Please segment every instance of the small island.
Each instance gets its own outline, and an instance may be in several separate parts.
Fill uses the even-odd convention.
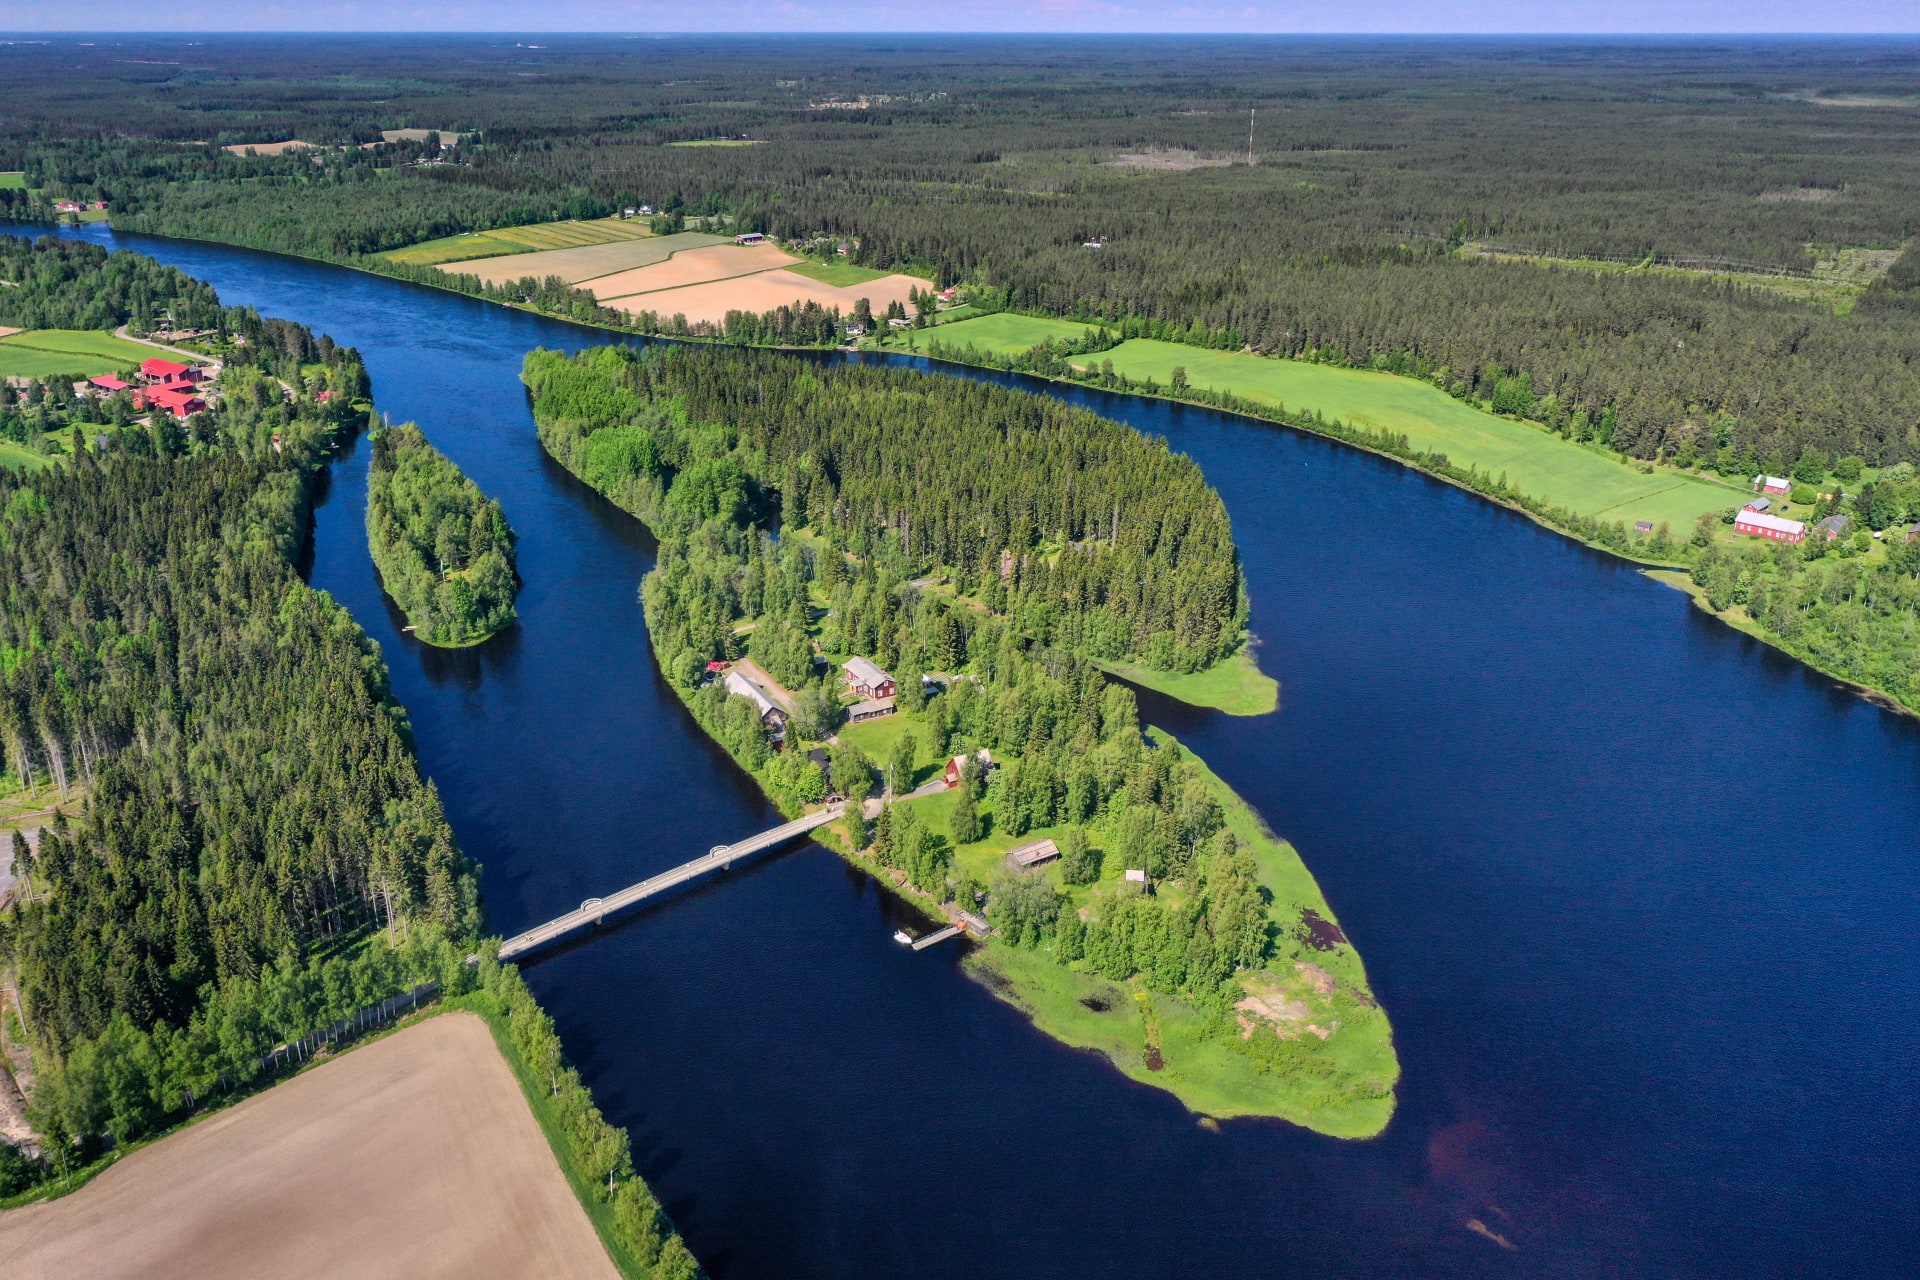
[[[1118,1068],[1209,1116],[1272,1115],[1339,1137],[1374,1136],[1391,1118],[1398,1068],[1387,1017],[1372,998],[1363,965],[1302,861],[1206,765],[1161,731],[1141,727],[1133,690],[1108,678],[1106,665],[1167,674],[1171,687],[1215,673],[1259,675],[1246,653],[1246,595],[1224,505],[1192,461],[1122,425],[1042,396],[922,374],[743,351],[598,348],[574,357],[536,350],[525,363],[540,439],[555,459],[654,528],[661,546],[642,593],[654,654],[697,719],[790,815],[846,800],[845,817],[819,834],[941,925],[974,936],[968,971],[1058,1040],[1102,1051]]]
[[[518,587],[514,558],[515,537],[498,503],[491,500],[446,457],[428,443],[419,428],[411,423],[377,429],[373,434],[366,521],[371,552],[385,589],[406,615],[418,640],[440,647],[466,647],[480,643],[515,622],[514,598]]]

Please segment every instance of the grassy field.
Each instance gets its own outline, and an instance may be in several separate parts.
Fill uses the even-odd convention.
[[[1016,354],[1047,340],[1078,337],[1091,327],[1083,324],[1004,313],[998,313],[938,325],[933,331],[905,330],[890,336],[890,345],[902,345],[916,350],[935,340],[954,346],[972,345],[981,350],[999,354]]]
[[[744,147],[762,145],[765,140],[735,139],[714,138],[716,139],[700,139],[671,142],[665,145],[676,147]]]
[[[100,331],[30,330],[0,339],[0,376],[21,376],[39,378],[58,376],[87,377],[131,369],[157,354],[152,348],[129,342]]]
[[[1682,533],[1700,513],[1739,506],[1743,495],[1738,490],[1668,470],[1647,474],[1608,455],[1573,443],[1529,424],[1498,417],[1451,397],[1429,384],[1390,374],[1272,359],[1244,353],[1215,351],[1137,338],[1099,355],[1128,377],[1169,382],[1172,368],[1183,365],[1192,386],[1228,391],[1259,403],[1318,412],[1360,427],[1404,433],[1416,448],[1443,451],[1455,464],[1472,464],[1489,475],[1505,471],[1511,484],[1521,491],[1588,516],[1611,520],[1667,522]]]
[[[420,266],[432,266],[465,259],[568,248],[646,238],[652,233],[647,223],[610,218],[591,221],[566,221],[460,234],[388,251],[378,255],[394,262]]]
[[[12,470],[35,470],[50,464],[50,459],[10,442],[0,441],[0,466]]]
[[[0,171],[0,189],[19,190],[27,190],[24,171]]]
[[[1385,373],[1311,364],[1136,338],[1088,360],[1111,360],[1117,374],[1167,385],[1174,367],[1184,367],[1191,386],[1229,392],[1254,402],[1295,411],[1318,412],[1358,427],[1404,433],[1416,448],[1443,451],[1456,465],[1473,465],[1492,476],[1505,471],[1511,484],[1521,491],[1588,516],[1610,520],[1664,522],[1683,533],[1700,513],[1738,506],[1744,497],[1741,490],[1664,468],[1649,474],[1604,452],[1573,443],[1530,424],[1495,416],[1420,381]],[[1089,327],[1075,322],[998,314],[941,326],[937,332],[907,331],[893,341],[922,348],[930,338],[1010,355],[1044,340],[1075,337]]]
[[[1260,716],[1276,710],[1279,700],[1279,682],[1259,670],[1257,660],[1250,649],[1244,648],[1233,657],[1202,672],[1188,674],[1160,671],[1128,663],[1100,661],[1099,665],[1110,674],[1193,705],[1213,708],[1235,716]]]
[[[842,263],[821,263],[805,262],[785,268],[792,273],[833,287],[849,287],[884,278],[890,273]]]

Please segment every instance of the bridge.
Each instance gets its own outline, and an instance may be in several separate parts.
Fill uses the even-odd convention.
[[[736,861],[790,842],[840,817],[845,805],[834,805],[730,845],[716,846],[709,853],[602,898],[590,898],[577,909],[539,925],[503,942],[499,952],[501,962],[513,961],[562,940],[578,930],[601,924],[605,919],[717,869],[729,868]]]

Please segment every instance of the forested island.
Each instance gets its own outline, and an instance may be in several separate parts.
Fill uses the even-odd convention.
[[[1376,1134],[1390,1117],[1398,1071],[1386,1016],[1373,1002],[1362,965],[1303,864],[1201,763],[1162,734],[1143,732],[1132,692],[1101,673],[1099,659],[1127,660],[1177,672],[1214,664],[1240,647],[1246,606],[1225,509],[1196,467],[1158,441],[1045,397],[915,373],[745,352],[598,348],[575,357],[535,351],[525,363],[541,442],[564,466],[654,528],[661,548],[642,589],[649,632],[662,669],[700,721],[789,813],[841,797],[887,797],[871,822],[850,805],[844,851],[931,914],[983,916],[993,934],[969,965],[1053,1036],[1104,1051],[1123,1069],[1212,1115],[1269,1114],[1345,1137]],[[1017,843],[1043,848],[1035,865],[1007,862]]]
[[[517,589],[513,534],[497,502],[485,497],[451,460],[430,445],[417,426],[410,423],[373,430],[366,522],[371,553],[385,589],[407,616],[417,639],[443,648],[478,644],[516,621],[513,602]]]
[[[700,1270],[633,1167],[625,1132],[607,1124],[563,1056],[552,1025],[512,968],[491,961],[473,866],[461,853],[432,784],[421,774],[377,649],[345,610],[295,572],[316,484],[336,447],[370,418],[359,355],[297,325],[222,306],[204,284],[128,252],[0,237],[5,262],[27,266],[8,301],[64,323],[126,324],[137,306],[196,315],[204,348],[222,362],[218,396],[182,424],[159,412],[103,431],[86,400],[32,405],[39,431],[67,435],[68,448],[37,469],[0,471],[0,802],[52,810],[33,840],[10,834],[16,885],[0,906],[0,961],[19,989],[8,1032],[33,1052],[27,1115],[40,1146],[33,1159],[0,1141],[0,1208],[77,1186],[130,1148],[269,1082],[297,1058],[283,1047],[421,984],[436,984],[441,1006],[469,1008],[487,1017],[612,1255],[628,1275],[691,1280]],[[139,280],[132,296],[102,292],[100,281]]]

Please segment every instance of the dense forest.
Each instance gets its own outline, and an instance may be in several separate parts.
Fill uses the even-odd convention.
[[[1129,429],[1058,401],[975,382],[771,355],[685,349],[644,358],[622,347],[602,347],[575,359],[539,351],[525,365],[543,441],[556,457],[645,517],[676,532],[718,516],[724,525],[773,523],[822,539],[825,587],[836,586],[847,559],[884,565],[905,579],[945,574],[953,592],[1013,621],[1025,635],[1106,659],[1132,659],[1166,670],[1201,670],[1238,649],[1244,636],[1246,602],[1225,508],[1191,461]],[[652,627],[655,648],[671,667],[703,664],[729,645],[733,620],[762,613],[765,572],[752,582],[711,577],[685,626]],[[839,616],[853,648],[889,660],[894,647],[884,603]]]
[[[94,1156],[108,1137],[123,1143],[149,1135],[261,1078],[273,1048],[428,981],[445,997],[488,997],[521,1063],[551,1085],[549,1124],[608,1199],[616,1241],[652,1275],[692,1280],[700,1271],[633,1167],[625,1133],[607,1123],[563,1057],[553,1027],[511,968],[466,962],[484,943],[476,870],[461,854],[434,787],[417,768],[404,709],[391,698],[379,652],[346,611],[297,575],[314,486],[338,441],[368,420],[367,377],[357,353],[296,325],[221,305],[207,285],[129,253],[0,237],[19,290],[0,290],[0,301],[111,328],[145,315],[194,313],[224,363],[213,407],[181,424],[130,421],[101,432],[89,401],[59,400],[44,386],[27,414],[71,439],[62,460],[33,472],[0,471],[0,795],[37,787],[54,811],[34,842],[10,836],[18,888],[0,914],[0,964],[16,982],[36,1073],[28,1110],[43,1152],[33,1161],[0,1142],[0,1196],[14,1194]],[[468,508],[469,528],[484,514],[497,547],[511,540],[491,503]]]
[[[366,523],[372,556],[388,594],[401,606],[421,641],[451,648],[476,643],[514,623],[517,585],[514,562],[514,536],[497,502],[490,500],[411,423],[373,431]]]
[[[1171,325],[1207,344],[1357,364],[1397,357],[1462,374],[1496,366],[1573,409],[1615,415],[1617,447],[1647,458],[1724,419],[1737,448],[1796,457],[1808,446],[1880,463],[1919,459],[1920,249],[1885,269],[1920,229],[1920,127],[1900,104],[1917,92],[1910,46],[1894,40],[1789,44],[1229,41],[687,41],[637,50],[557,37],[537,54],[480,38],[441,58],[403,41],[341,41],[320,53],[269,40],[208,42],[182,51],[178,70],[119,64],[108,48],[16,52],[0,136],[0,167],[22,167],[41,194],[108,198],[118,225],[350,260],[452,231],[658,205],[664,221],[711,215],[779,236],[846,238],[866,265],[915,267],[968,286],[996,306]],[[293,137],[358,146],[274,157],[233,155],[200,144]],[[457,147],[375,141],[398,121],[478,131]],[[1819,279],[1845,287],[1812,299],[1773,292],[1768,281]],[[745,137],[753,147],[687,147],[675,142]],[[777,324],[743,317],[736,330],[779,337]],[[1698,267],[1694,273],[1627,269],[1649,262]],[[555,295],[568,314],[592,303]]]
[[[1072,521],[1076,494],[1103,520],[1113,494],[1134,511],[1146,475],[1167,494],[1143,544],[1120,540],[1138,566],[1164,545],[1172,562],[1232,571],[1223,513],[1216,541],[1168,538],[1219,499],[1155,441],[1107,442],[1116,427],[1038,396],[881,368],[824,368],[794,357],[715,351],[634,352],[609,346],[572,358],[536,351],[526,363],[542,440],[567,467],[662,534],[656,564],[642,588],[653,651],[700,721],[790,812],[835,792],[857,802],[985,747],[998,766],[971,767],[946,819],[915,803],[889,804],[854,837],[885,875],[931,903],[984,912],[1000,939],[1081,971],[1192,1002],[1214,1034],[1248,1054],[1253,1069],[1282,1079],[1300,1113],[1389,1099],[1394,1077],[1384,1020],[1358,981],[1331,996],[1338,1018],[1377,1053],[1299,1035],[1234,1036],[1236,1009],[1251,984],[1296,982],[1297,964],[1336,962],[1312,944],[1308,903],[1268,901],[1246,843],[1228,827],[1221,802],[1193,758],[1143,735],[1132,690],[1109,682],[1082,651],[1101,631],[1039,596],[1094,601],[1082,578],[1015,568],[1023,557],[991,535],[976,544],[981,570],[929,575],[952,529],[965,547],[1024,507],[1035,532]],[[798,747],[833,736],[843,714],[831,666],[814,662],[815,646],[826,655],[875,655],[899,680],[898,708],[912,726],[882,762],[842,740],[823,768]],[[786,751],[771,749],[758,709],[711,677],[707,662],[749,654],[795,695]],[[1015,837],[1053,830],[1066,850],[1058,875],[968,871],[955,855],[991,835]],[[1054,498],[1019,434],[1038,429],[1074,467]],[[915,455],[952,474],[927,508],[913,505]],[[1160,889],[1133,893],[1122,872],[1140,868]],[[983,610],[963,593],[970,584],[990,606]]]

